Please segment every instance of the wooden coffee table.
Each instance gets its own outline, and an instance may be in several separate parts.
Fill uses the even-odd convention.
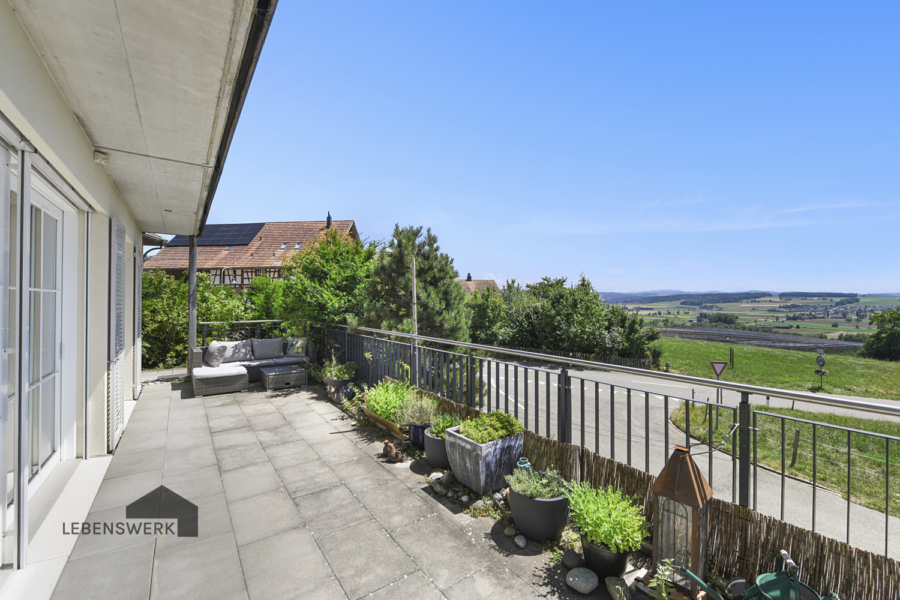
[[[260,370],[262,386],[267,390],[281,389],[289,387],[293,387],[302,386],[307,384],[307,372],[303,367],[296,365],[285,365],[283,366],[264,367]]]

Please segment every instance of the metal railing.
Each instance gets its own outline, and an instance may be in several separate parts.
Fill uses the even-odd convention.
[[[217,321],[199,322],[201,345],[206,346],[207,340],[238,341],[249,339],[265,339],[271,337],[281,337],[282,333],[280,329],[281,320],[248,320],[244,321]]]
[[[480,345],[370,328],[314,329],[312,334],[326,340],[325,357],[329,356],[329,345],[340,350],[340,359],[357,362],[357,379],[372,385],[389,376],[451,400],[487,411],[499,410],[515,416],[531,432],[570,443],[653,474],[660,472],[676,442],[690,448],[716,495],[808,528],[801,518],[785,513],[792,506],[786,495],[787,486],[801,486],[812,491],[812,530],[850,543],[851,519],[863,519],[866,526],[857,528],[870,537],[856,544],[889,555],[900,550],[889,546],[890,521],[900,514],[900,486],[900,463],[891,463],[891,442],[900,442],[900,438],[767,412],[763,404],[751,407],[750,396],[800,401],[877,416],[900,417],[900,406],[867,402],[707,379],[511,349]],[[740,393],[740,402],[734,406],[602,380],[606,373],[578,372],[577,368],[635,375],[668,383],[682,383]],[[805,438],[813,466],[810,480],[786,467],[786,422],[812,428]],[[846,481],[835,479],[831,468],[828,481],[824,481],[821,460],[835,461],[834,451],[823,452],[824,431],[838,431],[847,436]],[[858,482],[861,476],[883,478],[884,502],[880,509],[870,497],[863,503],[872,513],[854,502],[851,478]],[[836,522],[817,523],[816,512],[827,501],[829,514],[835,513],[835,503],[846,501],[845,531],[838,531]],[[875,439],[885,449],[883,454],[854,451],[853,438],[868,443]],[[773,444],[761,439],[772,418],[780,421]],[[883,540],[872,540],[873,522],[883,512]],[[833,493],[822,497],[825,488],[844,492],[847,498],[836,500]],[[684,423],[676,428],[670,420],[676,412]],[[528,362],[515,362],[497,357],[516,356]],[[758,452],[776,453],[768,463]],[[851,515],[851,504],[859,509]]]

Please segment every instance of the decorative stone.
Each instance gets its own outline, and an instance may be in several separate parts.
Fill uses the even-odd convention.
[[[452,471],[447,471],[441,478],[441,483],[445,486],[450,486],[452,485],[457,481]]]
[[[583,594],[588,594],[597,588],[599,584],[599,578],[594,572],[584,567],[579,567],[570,570],[566,577],[566,583],[570,587]]]
[[[443,474],[442,472],[438,471],[433,471],[427,478],[428,482],[433,482],[442,478]]]
[[[447,492],[447,497],[451,499],[455,498],[456,496],[456,492],[452,490],[451,490]]]
[[[515,536],[514,541],[518,547],[523,549],[527,546],[527,542],[526,538],[522,535],[519,535]]]
[[[460,498],[461,502],[468,504],[470,499],[468,495],[464,495]]]
[[[585,566],[585,562],[582,556],[574,550],[569,549],[564,551],[562,558],[562,562],[565,567],[572,569]]]
[[[484,501],[482,500],[478,500],[472,505],[475,507],[479,508],[483,508],[484,506]]]
[[[498,492],[493,495],[493,499],[498,503],[503,503],[504,499],[503,495]]]
[[[443,496],[448,494],[448,490],[438,482],[433,482],[431,486],[435,493]]]
[[[605,583],[612,600],[631,600],[631,593],[624,579],[617,577],[606,577]]]
[[[507,526],[504,530],[504,535],[511,537],[515,536],[517,532],[517,529],[513,526]]]

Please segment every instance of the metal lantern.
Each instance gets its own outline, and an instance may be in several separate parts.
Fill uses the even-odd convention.
[[[655,570],[661,562],[672,559],[669,581],[684,589],[690,589],[693,597],[697,594],[697,585],[682,574],[680,568],[684,566],[704,580],[708,550],[708,503],[712,495],[712,490],[692,458],[688,448],[676,446],[673,453],[651,488],[654,495],[653,518],[653,564]]]

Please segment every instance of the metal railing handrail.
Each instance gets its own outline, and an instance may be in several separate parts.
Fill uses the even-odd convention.
[[[594,368],[600,366],[607,370],[677,382],[699,385],[748,394],[771,396],[835,407],[900,417],[900,405],[896,406],[824,396],[807,393],[702,378],[582,360],[570,357],[569,358],[458,341],[448,340],[415,334],[383,330],[369,327],[355,327],[352,331],[348,325],[333,326],[353,332],[359,331],[388,336],[396,336],[413,340],[485,351],[535,359],[567,365]]]
[[[252,324],[261,323],[273,323],[284,322],[280,319],[270,319],[268,320],[252,320],[230,321],[213,321],[197,322],[198,325],[225,324],[233,324],[254,323]]]

